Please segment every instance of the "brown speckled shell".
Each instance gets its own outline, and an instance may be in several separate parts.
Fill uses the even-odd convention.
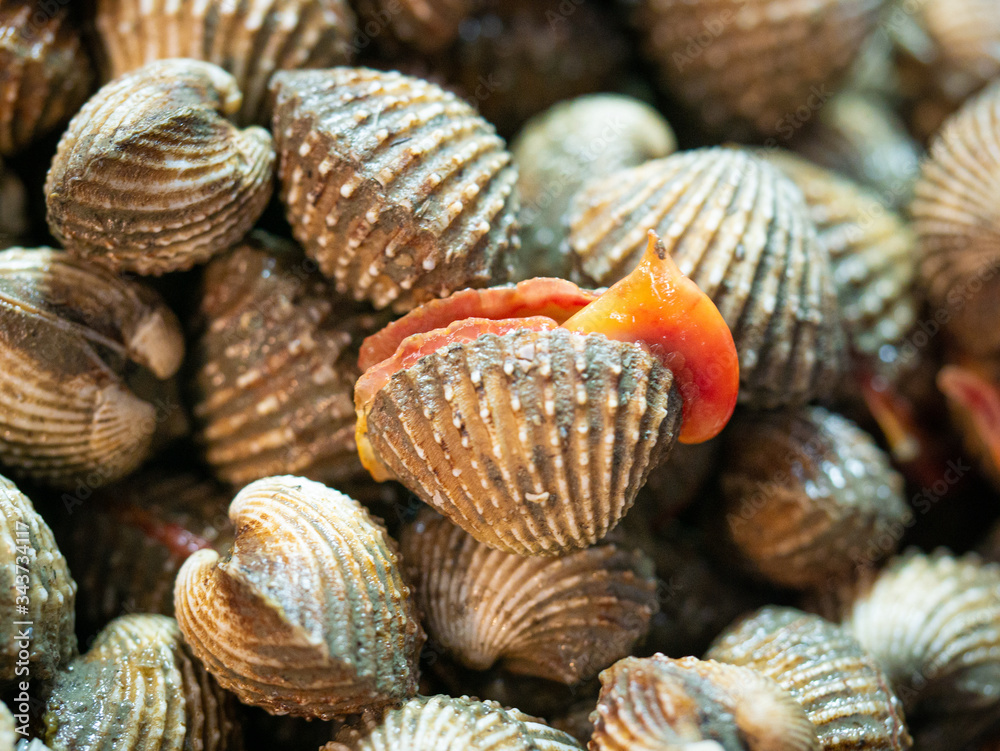
[[[741,402],[758,408],[800,404],[830,392],[842,367],[844,343],[829,258],[817,242],[816,231],[800,191],[789,178],[751,154],[742,150],[714,148],[684,152],[590,181],[575,198],[568,217],[570,228],[569,242],[583,276],[599,285],[611,284],[629,273],[641,259],[648,230],[655,228],[681,270],[713,299],[732,331],[740,358]]]
[[[440,52],[454,42],[458,35],[461,23],[472,11],[478,0],[357,0],[356,5],[360,18],[361,38],[366,45],[373,41],[380,43],[385,41],[379,38],[383,32],[391,34],[394,39],[427,54]]]
[[[407,487],[478,540],[497,549],[522,555],[554,555],[591,545],[610,531],[627,511],[651,468],[669,452],[679,429],[682,402],[670,371],[638,345],[613,341],[596,334],[585,336],[560,329],[541,332],[518,330],[502,336],[486,334],[469,343],[447,345],[396,374],[376,393],[367,411],[368,437],[377,456]]]
[[[67,670],[57,676],[46,703],[44,740],[53,751],[74,751],[81,748],[96,751],[156,751],[160,749],[198,749],[218,751],[239,747],[232,716],[231,697],[227,696],[191,655],[174,620],[161,615],[126,615],[110,623],[99,635],[88,652],[74,660]]]
[[[753,751],[820,751],[816,731],[802,707],[773,680],[751,669],[688,657],[676,661],[658,653],[650,658],[625,658],[601,674],[602,689],[595,714],[595,729],[590,745],[591,751],[633,751],[658,749],[711,748]]]
[[[280,158],[281,197],[294,234],[325,275],[333,279],[339,292],[401,310],[466,287],[480,287],[504,281],[508,273],[506,255],[516,244],[516,170],[502,140],[471,106],[432,83],[397,73],[357,68],[277,73],[271,81],[276,98],[273,129]]]
[[[267,86],[272,74],[279,70],[328,67],[349,62],[352,55],[351,39],[355,31],[355,19],[347,0],[183,0],[99,0],[95,23],[107,58],[109,78],[114,78],[154,61],[169,58],[190,58],[213,63],[233,74],[244,100],[235,115],[239,122],[265,124],[267,117]]]
[[[357,351],[362,338],[384,323],[386,318],[333,293],[326,281],[317,273],[315,263],[301,255],[293,245],[257,231],[228,255],[214,260],[206,269],[200,310],[204,325],[194,348],[194,413],[200,424],[198,437],[209,465],[221,480],[237,486],[271,475],[293,473],[323,482],[341,482],[364,474],[356,452],[353,389],[358,376]]]
[[[641,0],[635,23],[644,36],[647,55],[656,63],[665,84],[687,105],[697,110],[703,122],[713,130],[740,139],[754,134],[787,136],[811,118],[831,96],[877,22],[883,0],[745,0],[736,4],[730,0]]]
[[[876,662],[845,629],[821,618],[790,608],[768,606],[732,626],[718,638],[706,657],[722,662],[749,667],[773,679],[801,704],[816,728],[823,751],[847,751],[852,748],[873,751],[904,751],[912,746],[899,700],[892,691],[888,679]]]
[[[83,103],[90,91],[93,78],[90,61],[79,35],[69,19],[70,10],[62,2],[44,9],[34,0],[6,0],[0,8],[0,69],[4,72],[0,87],[0,154],[9,155],[19,151],[70,118]]]
[[[157,378],[168,378],[178,370],[183,356],[183,336],[176,318],[155,294],[138,284],[121,280],[102,269],[55,250],[12,248],[0,253],[0,460],[14,471],[57,486],[94,488],[112,481],[135,469],[148,456],[155,431],[180,406],[160,398],[140,397],[131,390],[129,377],[139,366]]]
[[[270,135],[259,126],[241,130],[227,120],[240,106],[240,93],[232,76],[216,66],[191,59],[153,62],[102,87],[71,122],[60,143],[45,183],[48,227],[69,252],[115,269],[155,275],[190,268],[240,240],[253,226],[271,197],[275,156]]]
[[[201,550],[187,559],[177,577],[174,609],[188,645],[223,687],[236,694],[244,702],[274,713],[326,719],[384,706],[417,693],[417,660],[424,638],[412,598],[400,575],[395,544],[359,503],[338,492],[304,478],[286,476],[262,479],[247,486],[234,498],[229,511],[236,533],[234,547],[223,559],[214,550]]]
[[[599,545],[558,558],[523,557],[489,548],[443,518],[428,510],[402,532],[400,541],[405,573],[412,584],[431,641],[471,669],[485,670],[496,664],[509,671],[572,684],[589,679],[619,658],[624,657],[646,633],[651,615],[656,609],[656,587],[652,562],[640,553],[623,550],[612,544]]]

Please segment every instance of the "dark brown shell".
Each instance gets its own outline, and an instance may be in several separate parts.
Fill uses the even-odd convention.
[[[322,71],[282,72],[271,80],[276,99],[273,129],[280,158],[281,197],[295,236],[341,293],[400,310],[466,287],[480,287],[504,281],[508,273],[506,255],[516,244],[516,168],[495,130],[461,99],[426,81],[396,73],[357,68],[338,68]]]
[[[570,228],[569,242],[583,276],[599,286],[620,280],[640,262],[649,229],[655,229],[678,265],[715,302],[732,331],[740,358],[741,402],[758,408],[800,404],[831,392],[843,365],[844,344],[829,258],[820,246],[800,190],[782,173],[744,150],[715,148],[684,152],[590,181],[575,198],[568,217]]]
[[[365,412],[369,442],[382,463],[419,497],[485,545],[520,555],[554,555],[590,546],[609,532],[628,510],[651,468],[669,452],[679,429],[682,403],[671,372],[638,345],[559,329],[548,331],[517,330],[502,336],[486,334],[470,342],[445,346],[394,375],[377,393]]]
[[[381,34],[390,34],[394,39],[423,53],[430,54],[440,52],[456,40],[461,22],[470,15],[478,0],[357,0],[356,5],[360,18],[358,35],[366,47],[372,40],[382,44]]]
[[[0,161],[0,250],[15,246],[22,245],[29,228],[27,209],[28,195],[24,184],[18,175],[5,164]]]

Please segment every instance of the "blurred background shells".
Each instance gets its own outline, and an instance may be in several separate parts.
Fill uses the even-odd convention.
[[[279,73],[271,81],[276,100],[273,128],[280,160],[281,196],[293,233],[324,274],[334,280],[338,292],[403,311],[425,300],[467,287],[481,287],[507,280],[509,252],[516,249],[516,168],[496,131],[465,102],[426,80],[356,67]]]
[[[744,150],[712,148],[684,152],[589,181],[577,195],[568,214],[570,246],[583,277],[596,285],[608,285],[630,273],[642,256],[647,230],[655,228],[681,270],[713,299],[731,329],[740,356],[741,402],[760,408],[802,403],[831,392],[842,367],[844,343],[829,257],[817,242],[816,231],[800,190],[782,173]]]
[[[417,660],[424,638],[414,603],[398,569],[397,546],[359,503],[340,493],[305,478],[286,476],[262,479],[247,486],[235,497],[228,511],[237,535],[232,549],[222,559],[215,550],[202,549],[187,559],[178,575],[175,591],[175,612],[186,641],[216,679],[242,701],[281,714],[327,719],[390,704],[417,693]]]
[[[818,751],[820,747],[815,728],[800,704],[771,679],[751,669],[688,657],[677,661],[658,654],[648,658],[625,658],[601,673],[602,690],[595,714],[595,728],[590,747],[594,751],[629,751],[637,749],[702,747],[739,748],[751,751]]]
[[[188,269],[237,242],[254,226],[272,193],[275,156],[269,132],[257,126],[240,130],[226,118],[237,113],[242,98],[234,78],[219,67],[191,59],[153,62],[102,87],[71,122],[60,143],[45,183],[48,225],[52,233],[71,253],[114,269],[149,274]]]
[[[92,66],[86,49],[71,19],[71,9],[62,3],[43,11],[33,0],[6,0],[0,8],[0,70],[4,71],[0,94],[0,154],[10,155],[20,151],[70,118],[88,97],[93,81]]]
[[[521,329],[502,336],[485,334],[470,342],[437,350],[397,373],[377,392],[366,414],[369,438],[376,455],[404,485],[479,541],[491,547],[521,555],[555,555],[594,544],[608,533],[628,510],[651,468],[666,456],[675,441],[681,418],[681,400],[670,371],[638,345],[609,340],[600,334],[584,336],[561,329],[540,332]]]
[[[515,259],[514,279],[542,276],[569,278],[572,270],[572,257],[564,246],[567,230],[563,220],[573,196],[588,179],[666,156],[676,150],[676,139],[668,123],[653,107],[633,97],[615,94],[593,94],[558,103],[530,120],[510,147],[519,172],[521,247]]]
[[[156,294],[135,282],[124,281],[95,266],[50,248],[12,248],[0,253],[0,458],[11,470],[57,486],[72,487],[82,483],[92,488],[112,482],[136,468],[150,454],[157,429],[166,430],[183,409],[170,398],[164,381],[178,370],[183,354],[183,339],[178,321]]]
[[[482,671],[496,664],[510,671],[572,684],[589,678],[627,654],[645,634],[656,605],[656,588],[652,562],[641,553],[625,551],[612,544],[600,545],[556,558],[522,557],[489,548],[443,518],[427,510],[403,530],[400,539],[405,574],[413,586],[430,641],[467,666]]]
[[[43,738],[52,751],[66,751],[83,748],[105,751],[129,751],[133,749],[199,748],[208,751],[223,751],[240,747],[233,722],[231,701],[189,652],[173,619],[158,615],[124,615],[108,624],[85,655],[78,657],[56,678],[45,706]]]
[[[336,294],[316,271],[316,265],[291,243],[258,231],[228,254],[210,262],[204,273],[200,306],[200,333],[194,347],[194,414],[200,425],[198,434],[207,462],[222,481],[237,486],[271,475],[294,473],[324,482],[342,482],[363,475],[355,444],[354,383],[360,374],[356,363],[361,339],[387,322],[386,317]]]
[[[665,86],[697,114],[710,130],[728,137],[742,139],[758,135],[768,136],[796,129],[805,112],[810,117],[830,99],[877,21],[883,0],[750,0],[737,5],[727,0],[637,0],[635,24],[644,40],[646,55],[654,62]]]
[[[357,0],[355,4],[359,14],[359,29],[365,40],[373,37],[382,47],[386,44],[382,34],[391,35],[397,42],[427,54],[439,53],[457,40],[461,23],[470,16],[478,0]]]
[[[113,79],[156,60],[171,58],[189,58],[206,61],[222,67],[234,76],[244,99],[233,114],[237,122],[263,124],[268,120],[267,85],[274,71],[305,68],[324,68],[349,62],[353,55],[352,40],[356,28],[354,15],[347,0],[204,0],[200,2],[163,0],[98,0],[95,24],[101,40],[107,77]]]
[[[0,527],[0,551],[3,559],[0,564],[0,607],[7,615],[0,630],[0,683],[13,683],[25,676],[43,680],[51,678],[59,667],[75,656],[77,649],[74,606],[77,587],[48,525],[36,511],[31,501],[7,478],[0,476],[0,512],[3,516],[3,523]],[[25,631],[25,624],[29,624],[30,642],[26,646],[19,636]],[[26,665],[19,654],[25,646],[29,654]]]
[[[27,212],[27,204],[28,198],[26,188],[21,178],[7,165],[0,161],[0,250],[23,244],[29,229],[29,218]]]
[[[719,636],[705,658],[753,669],[774,680],[801,704],[816,728],[821,748],[827,751],[854,749],[909,749],[912,742],[907,730],[900,701],[889,687],[889,680],[873,657],[867,653],[846,629],[817,616],[786,607],[768,606],[734,624]]]
[[[419,696],[381,714],[369,713],[358,718],[344,728],[333,742],[323,747],[322,751],[375,751],[379,749],[396,748],[412,751],[581,751],[584,747],[566,733],[547,726],[540,720],[515,709],[507,709],[494,702],[481,702],[467,697]]]

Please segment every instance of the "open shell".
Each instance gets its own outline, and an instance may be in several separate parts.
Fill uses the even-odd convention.
[[[740,356],[741,402],[761,408],[803,403],[830,393],[843,366],[843,338],[829,257],[817,243],[816,232],[800,190],[775,168],[743,150],[712,148],[681,153],[589,181],[574,200],[568,218],[570,229],[569,242],[583,277],[603,286],[623,277],[637,265],[644,251],[648,229],[655,228],[680,269],[714,300],[732,332]]]
[[[820,617],[789,608],[768,606],[732,626],[719,637],[707,655],[708,659],[748,667],[773,679],[801,704],[816,728],[823,751],[844,751],[863,748],[867,751],[909,750],[911,743],[899,700],[889,686],[889,680],[877,663],[845,629]]]
[[[95,488],[131,472],[148,456],[156,427],[180,407],[156,394],[141,397],[132,391],[127,376],[139,365],[161,380],[175,374],[183,356],[183,336],[176,318],[156,295],[141,285],[123,280],[97,267],[50,248],[12,248],[0,253],[0,460],[14,471],[58,486]]]
[[[467,343],[447,345],[397,373],[377,392],[366,413],[368,436],[376,455],[407,487],[482,543],[518,555],[555,555],[594,544],[616,525],[629,508],[651,468],[670,451],[680,426],[681,400],[671,372],[639,345],[614,341],[595,334],[585,336],[560,329],[539,332],[521,329],[502,336],[487,334]]]
[[[46,703],[44,740],[53,751],[88,749],[95,751],[152,751],[156,749],[199,749],[219,751],[238,747],[230,699],[191,655],[174,620],[161,615],[126,615],[111,622],[98,636],[88,653],[77,658],[56,678]]]
[[[246,486],[232,502],[229,515],[237,532],[233,548],[223,559],[213,550],[201,550],[187,559],[177,577],[174,608],[187,643],[220,684],[244,701],[273,713],[326,719],[383,706],[415,694],[417,686],[417,660],[424,638],[413,602],[398,570],[395,544],[359,503],[342,494],[307,479],[287,476],[263,479]]]
[[[294,234],[325,275],[333,279],[339,292],[401,310],[465,287],[480,287],[504,281],[508,273],[506,255],[515,242],[516,172],[502,140],[469,104],[434,84],[401,74],[357,68],[338,69],[276,73],[270,85],[277,96],[273,124],[280,165],[281,197]]]
[[[571,684],[586,680],[629,652],[645,634],[656,605],[656,582],[652,575],[652,563],[643,554],[622,550],[612,544],[600,545],[557,558],[523,557],[489,548],[443,518],[427,511],[403,531],[400,542],[408,581],[412,582],[430,640],[468,667],[483,670],[496,664],[510,671]]]
[[[816,729],[801,706],[773,680],[751,669],[688,657],[677,661],[658,654],[648,658],[625,658],[601,673],[602,690],[595,714],[595,726],[590,748],[594,751],[635,751],[639,749],[687,749],[716,748],[737,751],[819,751]]]
[[[275,156],[269,133],[258,126],[240,130],[227,119],[240,107],[241,95],[234,78],[220,68],[204,62],[178,59],[156,62],[121,77],[102,87],[73,119],[62,138],[45,183],[48,225],[53,234],[71,253],[115,269],[151,274],[187,269],[236,243],[251,229],[265,207],[272,193]]]

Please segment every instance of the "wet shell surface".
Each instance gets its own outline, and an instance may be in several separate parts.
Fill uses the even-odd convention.
[[[467,697],[417,696],[380,715],[366,714],[342,730],[334,741],[320,751],[386,751],[390,749],[404,749],[410,751],[582,751],[583,746],[566,733],[549,727],[539,720],[514,709],[506,709],[494,701],[481,702]]]
[[[280,160],[281,197],[294,234],[327,277],[334,279],[338,292],[400,310],[462,288],[481,287],[506,280],[508,252],[516,246],[516,170],[502,140],[469,104],[434,84],[401,74],[358,68],[278,73],[271,81],[276,100],[273,128]]]
[[[458,36],[460,24],[472,11],[478,0],[358,0],[357,5],[360,17],[359,27],[365,35],[377,37],[379,31],[388,31],[399,42],[428,54],[440,52],[454,42]],[[371,35],[370,30],[377,30],[376,35]]]
[[[572,684],[591,678],[614,661],[629,654],[635,643],[645,635],[651,614],[656,610],[656,586],[652,562],[640,553],[629,552],[609,543],[557,558],[523,557],[489,548],[435,513],[425,512],[402,532],[400,543],[406,577],[412,583],[430,640],[469,668],[484,670],[496,664],[510,671]]]
[[[773,680],[751,669],[688,657],[677,660],[658,654],[648,658],[627,657],[601,673],[602,690],[595,714],[595,729],[590,745],[591,751],[635,751],[642,749],[716,748],[737,751],[819,751],[816,729],[801,706]]]
[[[95,751],[154,751],[160,749],[200,749],[218,751],[238,747],[232,716],[231,700],[187,650],[175,621],[162,615],[125,615],[107,624],[87,653],[75,659],[66,670],[57,676],[46,704],[43,738],[52,751],[87,749]]]
[[[447,345],[397,373],[377,392],[366,415],[369,441],[379,458],[408,488],[483,544],[518,555],[554,555],[590,546],[610,531],[627,511],[650,470],[669,452],[680,426],[681,400],[670,371],[637,344],[612,341],[597,333],[585,336],[560,329],[539,332],[521,329],[502,336],[486,334],[468,343]]]
[[[352,53],[351,42],[355,32],[355,19],[347,0],[203,0],[199,2],[168,0],[99,0],[95,22],[105,53],[109,78],[115,78],[157,60],[172,58],[189,58],[206,61],[222,67],[234,76],[244,99],[233,114],[238,122],[265,124],[267,117],[267,87],[272,74],[281,69],[324,68],[349,62]]]
[[[359,503],[338,492],[304,478],[286,476],[262,479],[243,488],[230,505],[230,518],[237,532],[232,550],[223,559],[213,550],[200,550],[186,560],[177,578],[174,609],[188,645],[220,683],[243,701],[273,713],[326,719],[384,706],[417,693],[417,660],[424,638],[410,593],[400,575],[394,543]]]
[[[516,257],[514,275],[518,279],[539,276],[569,278],[572,271],[572,257],[563,245],[567,231],[563,220],[572,198],[588,179],[666,156],[676,150],[676,139],[668,123],[654,108],[632,97],[615,94],[594,94],[559,103],[529,121],[510,148],[519,171],[521,248]]]
[[[54,236],[73,254],[116,270],[155,274],[187,269],[236,243],[252,228],[272,194],[275,157],[269,133],[259,126],[240,130],[227,119],[239,110],[241,95],[234,78],[220,68],[204,62],[180,59],[156,62],[121,77],[102,87],[74,118],[61,139],[45,183],[48,226]]]
[[[735,5],[729,0],[641,0],[635,21],[645,40],[646,54],[655,62],[667,87],[682,101],[696,110],[708,128],[737,139],[754,134],[788,137],[828,101],[877,22],[883,0],[750,0]]]
[[[61,3],[41,11],[37,2],[26,0],[8,0],[0,9],[0,68],[4,73],[0,89],[0,154],[9,155],[19,151],[70,118],[87,98],[93,79],[90,60],[79,34],[69,19],[70,9]]]
[[[655,229],[682,272],[694,280],[714,301],[732,331],[740,357],[741,402],[760,408],[803,403],[830,392],[842,367],[844,344],[829,257],[818,244],[815,229],[800,191],[786,175],[742,150],[714,148],[684,152],[589,181],[574,200],[568,216],[570,230],[569,243],[582,276],[597,285],[607,285],[625,276],[637,265],[644,251],[648,229]]]
[[[721,482],[725,503],[725,525],[733,542],[758,572],[774,584],[805,589],[821,589],[833,580],[851,578],[858,569],[873,566],[879,559],[893,553],[907,522],[912,523],[912,515],[903,497],[904,478],[891,467],[890,460],[869,435],[852,422],[819,406],[790,411],[744,414],[729,427]]]
[[[945,314],[950,333],[961,346],[979,354],[1000,351],[1000,329],[995,325],[1000,291],[1000,208],[996,197],[1000,191],[1000,85],[995,85],[966,103],[960,111],[947,121],[931,146],[930,158],[925,162],[912,207],[919,243],[921,278],[931,303]]]
[[[77,587],[50,529],[29,500],[10,480],[0,476],[0,511],[4,520],[0,527],[0,608],[8,616],[0,629],[0,683],[14,682],[25,675],[25,665],[32,678],[43,680],[51,678],[59,667],[75,656],[77,649],[74,606]],[[27,651],[27,663],[20,654]],[[24,639],[22,635],[30,632],[30,638]]]
[[[183,356],[182,332],[176,318],[155,294],[136,283],[124,281],[95,266],[48,248],[13,248],[0,253],[0,460],[14,471],[54,485],[74,487],[79,483],[92,488],[114,481],[137,467],[148,455],[156,428],[178,408],[156,394],[139,396],[131,389],[129,376],[141,368],[157,379],[169,378],[178,370]]]
[[[900,703],[890,687],[889,680],[875,661],[845,629],[820,617],[785,607],[768,606],[732,626],[720,636],[706,655],[707,659],[748,667],[774,680],[801,704],[816,728],[821,748],[825,751],[910,749],[911,743]]]
[[[357,354],[362,337],[374,331],[385,319],[348,299],[339,297],[316,271],[316,264],[303,256],[294,245],[257,231],[230,253],[211,262],[204,273],[200,311],[203,327],[194,347],[194,413],[200,424],[198,436],[208,463],[222,481],[238,486],[271,475],[294,473],[324,482],[340,482],[363,474],[355,443],[354,383],[358,377]]]

